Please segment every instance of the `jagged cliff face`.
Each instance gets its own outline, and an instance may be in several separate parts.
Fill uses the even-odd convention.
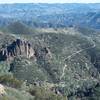
[[[2,61],[9,60],[13,60],[14,57],[19,56],[23,56],[30,59],[30,58],[34,58],[35,61],[37,59],[38,61],[38,58],[47,59],[51,58],[51,54],[49,49],[46,47],[34,49],[31,45],[32,44],[28,41],[19,39],[17,39],[15,40],[10,44],[6,46],[3,46],[2,44],[2,49],[0,51],[0,60]]]
[[[19,56],[20,55],[24,56],[28,58],[30,58],[34,57],[34,53],[35,53],[32,47],[31,46],[31,45],[28,41],[17,39],[14,41],[9,45],[5,47],[2,46],[2,49],[0,51],[0,60],[10,60],[14,58],[15,56]]]

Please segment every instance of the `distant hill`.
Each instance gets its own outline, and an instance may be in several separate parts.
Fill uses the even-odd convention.
[[[100,25],[100,5],[99,3],[97,4],[1,4],[0,7],[0,26],[3,26],[8,25],[13,22],[20,21],[32,27],[50,27],[54,28],[59,27],[77,26],[81,26],[94,28],[95,29],[99,29]]]
[[[13,23],[12,23],[7,26],[7,30],[12,33],[17,34],[29,34],[33,33],[31,28],[26,25],[25,24],[18,21]]]

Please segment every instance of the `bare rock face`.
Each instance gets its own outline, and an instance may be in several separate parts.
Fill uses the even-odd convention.
[[[14,58],[15,56],[22,55],[28,58],[33,58],[35,53],[34,50],[29,42],[24,40],[17,39],[14,41],[9,45],[5,47],[0,50],[0,60],[10,60]]]
[[[41,59],[42,60],[47,59],[45,60],[50,60],[52,57],[52,55],[49,49],[50,48],[44,47],[39,46],[37,49],[33,49],[30,42],[25,40],[17,39],[15,40],[10,44],[6,46],[2,46],[2,49],[0,51],[0,61],[2,61],[9,60],[7,61],[12,60],[15,58],[13,57],[19,56],[23,56],[27,58],[33,58],[36,62],[36,60],[40,60]]]
[[[0,84],[0,95],[2,95],[6,94],[5,89],[5,87],[4,86]]]

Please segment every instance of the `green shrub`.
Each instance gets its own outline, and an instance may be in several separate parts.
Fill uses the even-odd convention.
[[[35,100],[66,100],[66,97],[63,96],[59,94],[60,95],[56,94],[48,89],[46,89],[43,87],[38,87],[36,86],[32,88],[29,90],[29,93],[34,96],[35,96]]]
[[[16,88],[20,88],[23,82],[18,80],[19,79],[17,79],[10,75],[2,75],[4,76],[0,76],[0,83],[4,84],[8,86]]]

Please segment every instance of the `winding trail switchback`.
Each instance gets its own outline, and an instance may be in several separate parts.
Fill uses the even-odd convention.
[[[63,60],[65,61],[70,59],[77,54],[78,54],[84,51],[85,50],[91,49],[96,47],[96,46],[95,42],[90,38],[92,37],[88,37],[89,41],[91,41],[93,45],[90,47],[88,47],[84,49],[82,49],[70,55],[66,58]],[[62,75],[60,77],[60,81],[62,79],[65,74],[65,70],[67,67],[66,63],[65,66],[63,68]]]

